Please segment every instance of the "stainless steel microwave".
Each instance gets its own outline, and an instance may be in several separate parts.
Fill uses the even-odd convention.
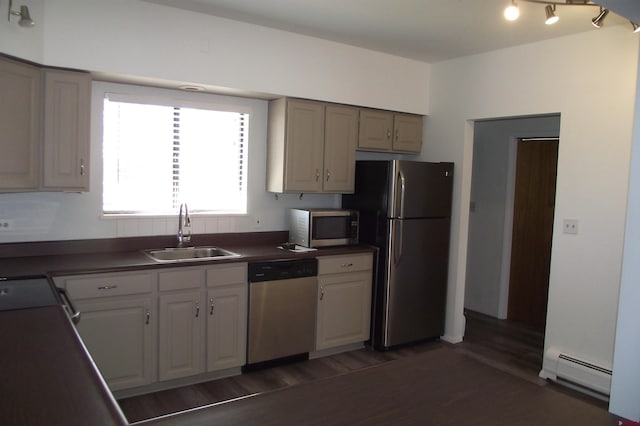
[[[335,209],[290,209],[290,219],[289,242],[308,247],[319,247],[358,244],[359,232],[359,214],[357,210]]]

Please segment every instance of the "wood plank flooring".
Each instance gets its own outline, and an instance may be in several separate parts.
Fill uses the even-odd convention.
[[[398,359],[409,357],[446,346],[480,361],[541,386],[552,385],[537,376],[542,364],[543,338],[542,334],[534,330],[517,324],[499,320],[472,312],[466,312],[467,323],[464,343],[453,345],[439,341],[426,342],[382,352],[363,349],[247,373],[237,376],[120,400],[120,406],[130,422],[138,421],[192,408],[253,394],[267,392],[273,390],[346,374]],[[606,410],[606,403],[582,395],[569,390],[562,391]]]

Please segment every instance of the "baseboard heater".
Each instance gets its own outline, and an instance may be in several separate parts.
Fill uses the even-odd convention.
[[[540,377],[546,379],[550,379],[562,384],[569,386],[602,399],[607,399],[610,393],[612,372],[611,370],[603,367],[567,354],[553,348],[546,350],[543,369],[540,373]]]

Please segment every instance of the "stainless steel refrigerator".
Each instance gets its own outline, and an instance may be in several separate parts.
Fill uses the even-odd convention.
[[[377,267],[377,279],[374,285],[371,342],[375,348],[384,350],[390,347],[441,336],[444,332],[444,326],[449,250],[453,173],[453,163],[432,163],[396,160],[384,161],[358,161],[356,165],[356,185],[354,194],[343,195],[342,207],[360,210],[360,241],[379,247]]]

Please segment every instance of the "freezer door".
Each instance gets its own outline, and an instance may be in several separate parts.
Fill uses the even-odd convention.
[[[453,180],[453,163],[432,163],[396,160],[391,162],[389,181],[388,217],[397,218],[449,217],[451,213],[452,190]]]
[[[387,254],[387,266],[385,311],[383,346],[387,347],[440,336],[444,333],[444,325],[448,264],[450,219],[446,218],[428,219],[389,220],[389,242]]]

